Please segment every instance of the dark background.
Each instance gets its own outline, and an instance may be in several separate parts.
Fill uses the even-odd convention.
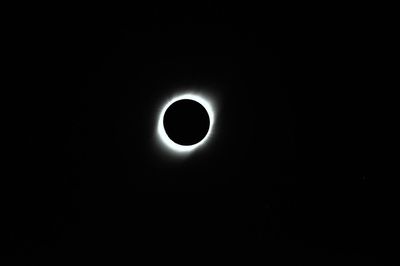
[[[22,21],[14,46],[19,74],[16,79],[18,139],[13,155],[18,160],[6,189],[7,252],[17,265],[64,265],[105,262],[174,261],[230,261],[259,259],[273,265],[351,265],[392,265],[396,248],[391,243],[398,237],[393,187],[388,177],[374,176],[368,132],[367,91],[360,81],[367,78],[363,71],[369,61],[364,56],[364,27],[349,22],[343,24],[323,13],[316,19],[302,17],[288,21],[288,17],[270,16],[275,11],[247,12],[239,8],[233,11],[221,6],[192,7],[187,11],[162,7],[131,9],[132,13],[91,10],[87,12],[54,12]],[[205,91],[214,101],[218,111],[214,136],[205,148],[182,160],[164,152],[155,139],[155,125],[160,105],[173,94],[192,86]]]

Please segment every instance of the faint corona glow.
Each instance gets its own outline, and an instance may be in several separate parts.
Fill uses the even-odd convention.
[[[176,152],[181,153],[187,153],[192,151],[204,144],[205,144],[210,137],[213,128],[214,118],[214,112],[209,100],[203,97],[196,94],[188,93],[174,97],[167,102],[161,110],[158,120],[157,127],[157,131],[160,139],[167,147]],[[169,138],[166,132],[163,124],[164,116],[166,111],[171,105],[180,100],[192,100],[197,102],[203,106],[206,110],[208,114],[209,118],[209,123],[210,123],[208,131],[205,137],[199,142],[195,144],[191,145],[181,145],[176,143]]]

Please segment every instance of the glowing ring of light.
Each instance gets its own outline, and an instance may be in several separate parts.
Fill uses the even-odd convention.
[[[166,146],[175,151],[181,153],[188,152],[192,151],[205,143],[209,139],[212,129],[214,121],[214,114],[213,109],[209,101],[202,97],[198,95],[187,93],[189,94],[184,94],[173,98],[166,103],[162,109],[159,116],[157,127],[157,131],[159,136],[161,140]],[[164,116],[166,111],[171,105],[180,100],[192,100],[197,102],[203,106],[206,110],[208,114],[209,118],[209,128],[207,133],[205,137],[199,142],[195,144],[191,145],[181,145],[176,143],[169,138],[166,132],[163,124]]]

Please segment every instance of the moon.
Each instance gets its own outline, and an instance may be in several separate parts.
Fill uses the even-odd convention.
[[[176,153],[182,154],[186,154],[191,152],[202,146],[208,142],[213,131],[214,121],[215,120],[214,109],[210,101],[205,97],[198,95],[199,94],[186,93],[172,98],[163,105],[159,114],[157,125],[157,133],[160,140],[167,148]],[[168,135],[164,124],[164,120],[167,110],[175,103],[184,100],[190,100],[196,102],[202,106],[206,111],[208,115],[209,121],[209,126],[207,131],[202,139],[196,143],[189,145],[179,144],[171,139]]]

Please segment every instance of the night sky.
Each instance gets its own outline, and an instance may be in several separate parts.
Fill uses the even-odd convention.
[[[90,265],[105,262],[111,264],[148,262],[153,263],[186,262],[219,263],[241,261],[252,266],[254,259],[273,265],[393,265],[395,249],[392,245],[397,225],[393,187],[371,174],[373,166],[365,130],[369,120],[364,111],[366,104],[356,82],[362,75],[356,65],[361,61],[356,37],[335,23],[294,21],[269,17],[272,11],[263,14],[231,12],[223,6],[171,12],[162,7],[138,8],[129,16],[127,12],[51,13],[22,23],[18,44],[20,74],[17,83],[19,137],[15,157],[18,161],[7,188],[6,228],[7,252],[17,265]],[[156,127],[160,110],[167,100],[183,91],[196,91],[212,100],[216,115],[212,137],[198,150],[184,156],[176,156],[159,142]]]

